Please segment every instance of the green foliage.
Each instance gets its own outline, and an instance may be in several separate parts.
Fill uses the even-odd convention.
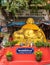
[[[32,0],[31,2],[29,1],[31,0],[9,0],[11,1],[7,0],[9,1],[5,0],[7,1],[5,3],[4,0],[3,0],[3,4],[1,3],[2,6],[7,8],[5,9],[9,12],[11,12],[16,15],[16,12],[21,10],[22,9],[28,10],[30,5],[31,4],[35,5],[35,7],[36,9],[38,4],[44,5],[46,2],[45,0]],[[30,4],[28,4],[29,2],[30,2]],[[2,0],[1,1],[2,3]]]
[[[39,50],[38,51],[37,50],[35,54],[38,58],[39,55],[41,57],[42,56],[42,52]]]
[[[50,10],[50,4],[48,4],[44,7],[46,10]]]
[[[36,47],[40,48],[38,47],[42,47],[42,42],[37,41],[37,42],[35,43]]]
[[[6,42],[4,46],[4,47],[8,47],[13,46],[16,44],[17,44],[18,41],[12,41],[10,42]]]
[[[41,42],[37,41],[35,44],[35,46],[39,48],[42,47],[50,47],[50,43],[46,42],[45,44],[45,42]]]
[[[47,47],[47,43],[44,43],[43,41],[42,46],[43,47]]]
[[[6,57],[11,57],[12,56],[12,52],[7,52],[6,55]]]
[[[38,12],[36,11],[39,10],[38,6],[41,5],[45,5],[45,4],[47,5],[42,8],[49,10],[50,10],[50,6],[47,4],[46,0],[0,0],[1,4],[0,4],[2,8],[5,8],[3,9],[7,12],[5,13],[10,13],[8,12],[12,13],[12,15],[15,21],[15,17],[16,19],[18,17],[17,13],[20,12],[18,13],[24,12],[21,10],[25,10],[23,11],[27,10],[25,11],[30,10],[31,9],[32,13],[34,11]],[[29,3],[30,3],[30,4],[29,5]],[[31,6],[32,5],[34,6]]]
[[[10,46],[10,42],[6,42],[4,46],[5,47],[9,47]]]
[[[32,3],[35,4],[45,4],[46,2],[46,0],[32,0]]]
[[[50,43],[46,42],[45,44],[43,41],[42,46],[43,47],[50,47]]]
[[[12,1],[7,1],[3,3],[2,7],[5,7],[5,10],[8,12],[14,13],[12,14],[16,16],[17,11],[21,11],[23,9],[27,10],[29,6],[28,5],[29,0],[10,0]]]
[[[44,6],[47,4],[46,0],[32,0],[31,2],[32,8],[36,11],[40,9],[37,7]]]
[[[46,43],[47,45],[45,46],[50,47],[50,43]]]
[[[10,46],[15,46],[13,45],[17,44],[18,41],[12,41],[11,43],[10,41]]]

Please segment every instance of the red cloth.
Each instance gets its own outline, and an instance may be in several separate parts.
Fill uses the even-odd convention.
[[[3,61],[2,63],[3,60],[4,62],[4,64],[3,65],[7,65],[5,64],[10,65],[44,65],[50,63],[50,48],[41,48],[31,47],[34,48],[34,52],[38,50],[39,48],[41,50],[43,54],[42,59],[42,61],[41,62],[37,62],[35,58],[35,55],[33,54],[18,54],[16,53],[16,49],[20,47],[21,46],[15,46],[13,47],[8,47],[4,49],[4,53],[2,50],[3,54],[2,59],[0,61],[0,65],[2,65]],[[13,58],[11,62],[8,62],[5,55],[8,51],[11,51],[13,54]]]
[[[10,43],[13,39],[13,37],[10,37],[9,39]]]

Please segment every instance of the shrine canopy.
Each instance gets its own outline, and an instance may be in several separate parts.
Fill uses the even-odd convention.
[[[21,26],[27,24],[23,21],[19,22],[12,22],[7,24],[7,26]]]
[[[20,21],[22,22],[12,22],[7,24],[8,28],[10,26],[22,26],[26,24],[26,22],[24,21]],[[35,24],[40,24],[40,22],[35,22]]]
[[[21,21],[19,22],[12,22],[7,24],[7,27],[12,26],[22,26],[26,24],[26,22],[25,21]],[[50,25],[50,21],[46,21],[48,22],[34,22],[34,24],[38,24],[36,25],[41,24],[42,24],[42,23],[46,25]]]

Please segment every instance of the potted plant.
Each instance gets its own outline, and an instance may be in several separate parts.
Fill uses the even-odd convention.
[[[37,52],[36,50],[35,57],[36,55],[36,60],[39,61],[43,60],[42,59],[42,51],[38,50]]]
[[[7,52],[6,55],[6,57],[8,61],[12,61],[12,52]]]

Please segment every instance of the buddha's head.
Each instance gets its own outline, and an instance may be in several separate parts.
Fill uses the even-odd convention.
[[[32,18],[28,18],[26,22],[28,24],[33,24],[34,23],[34,19]]]

